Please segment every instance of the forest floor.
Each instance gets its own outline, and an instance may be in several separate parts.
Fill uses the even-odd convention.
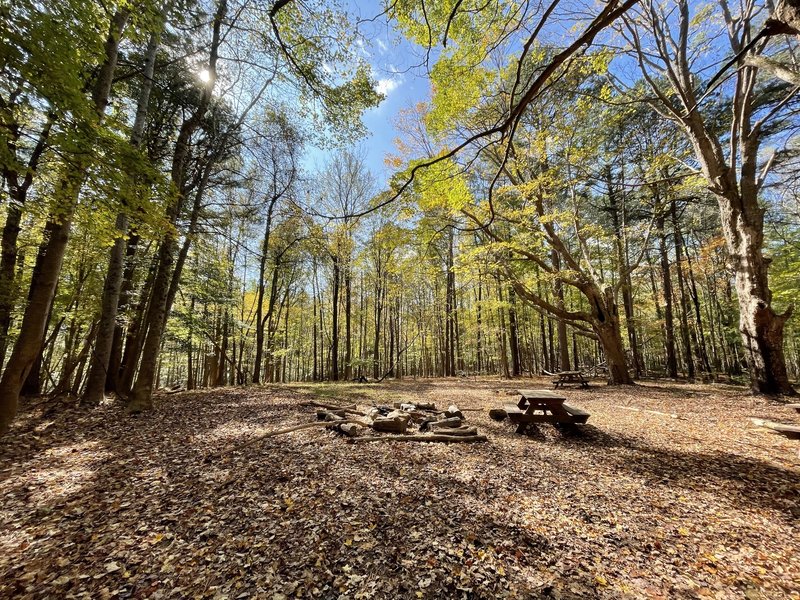
[[[96,409],[28,407],[0,443],[0,598],[462,598],[800,598],[800,443],[752,426],[750,416],[799,423],[800,415],[734,387],[655,382],[622,389],[596,383],[588,390],[565,390],[570,402],[593,414],[579,433],[562,434],[547,424],[534,435],[520,436],[509,424],[490,421],[486,411],[512,401],[515,388],[550,387],[545,380],[464,380],[396,381],[379,385],[329,384],[231,388],[160,395],[153,413],[131,418],[113,401]],[[388,403],[400,400],[432,401],[467,409],[466,420],[490,438],[483,444],[353,443],[325,429],[310,429],[242,445],[263,432],[315,420],[315,411],[303,402],[314,397],[330,402]],[[676,418],[630,408],[678,414]]]

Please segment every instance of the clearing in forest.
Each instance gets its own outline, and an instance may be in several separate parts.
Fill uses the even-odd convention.
[[[392,381],[380,385],[316,384],[198,391],[159,396],[153,412],[132,419],[115,403],[94,409],[31,407],[0,442],[0,596],[27,598],[460,598],[800,598],[800,461],[797,442],[753,426],[750,417],[787,422],[800,421],[791,409],[748,396],[740,388],[663,383],[564,391],[566,396],[593,415],[577,434],[567,435],[546,424],[527,437],[515,434],[512,424],[490,421],[487,410],[512,400],[517,387],[548,386],[544,381],[483,380]],[[308,429],[246,445],[240,444],[267,431],[314,420],[314,409],[303,404],[310,399],[363,405],[413,400],[457,405],[490,441],[482,444],[354,443],[326,429]]]

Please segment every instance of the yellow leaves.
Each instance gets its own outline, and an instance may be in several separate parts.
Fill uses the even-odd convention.
[[[716,16],[716,5],[709,3],[699,9],[690,21],[690,26],[692,29],[696,28],[706,22],[708,19]]]
[[[148,541],[151,545],[155,545],[159,543],[163,540],[165,534],[161,533],[157,533],[152,536]]]
[[[607,580],[604,576],[600,574],[596,574],[594,578],[595,584],[601,587],[604,587],[608,585],[608,581]]]
[[[431,71],[431,79],[433,87],[433,98],[430,112],[425,117],[425,123],[432,134],[439,135],[451,130],[455,124],[463,121],[478,105],[485,91],[495,77],[492,72],[473,64],[464,64],[460,58],[441,57]]]
[[[457,213],[464,207],[472,202],[472,196],[466,181],[466,176],[460,167],[450,160],[444,160],[420,171],[415,189],[418,194],[418,202],[421,209],[428,211],[438,209],[443,209],[452,214]]]

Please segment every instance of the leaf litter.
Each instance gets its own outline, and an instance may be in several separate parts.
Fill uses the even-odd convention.
[[[800,459],[798,442],[752,426],[750,417],[797,423],[787,408],[727,386],[651,383],[628,389],[596,385],[588,390],[566,390],[569,402],[592,413],[589,423],[576,432],[560,432],[545,424],[527,436],[516,435],[509,424],[490,421],[486,412],[513,400],[516,387],[546,387],[546,382],[481,379],[389,382],[381,385],[316,384],[204,390],[159,396],[155,412],[131,418],[114,402],[90,411],[68,406],[53,411],[38,405],[25,412],[0,443],[0,596],[26,598],[763,598],[800,598]],[[362,406],[400,401],[457,404],[490,440],[484,444],[385,443],[357,445],[325,429],[302,430],[247,445],[246,441],[272,430],[313,420],[314,409],[304,405],[309,398]]]

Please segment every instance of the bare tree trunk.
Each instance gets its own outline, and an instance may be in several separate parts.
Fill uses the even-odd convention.
[[[513,286],[508,289],[509,309],[509,337],[512,366],[512,374],[515,378],[521,375],[521,365],[519,341],[517,316],[516,305],[516,295],[513,290]]]
[[[593,328],[597,334],[606,357],[610,384],[619,384],[628,385],[633,384],[628,368],[624,347],[622,341],[621,330],[617,306],[614,300],[612,291],[609,287],[604,294],[604,302],[602,303],[595,297],[593,313],[595,320]]]
[[[373,348],[373,378],[377,380],[381,377],[380,368],[380,345],[381,329],[383,306],[383,292],[384,288],[383,281],[384,276],[380,268],[376,273],[376,279],[374,308],[375,326]]]
[[[664,325],[666,360],[667,375],[675,380],[678,376],[674,331],[673,304],[673,294],[669,256],[666,241],[666,235],[664,229],[665,218],[662,214],[658,216],[656,224],[659,236],[659,250],[662,286],[664,301]]]
[[[610,165],[607,165],[605,171],[610,212],[615,233],[615,242],[617,255],[618,271],[620,279],[620,290],[622,295],[629,345],[631,350],[634,373],[637,378],[642,375],[642,363],[635,326],[631,279],[625,234],[625,226],[626,216],[624,204],[621,208],[615,189]]]
[[[511,372],[509,368],[507,349],[507,338],[505,316],[503,309],[503,299],[502,287],[499,278],[496,279],[497,285],[498,299],[499,301],[498,312],[500,323],[498,339],[499,353],[500,360],[504,375],[507,379],[511,377]]]
[[[484,367],[482,357],[482,304],[483,300],[482,295],[483,289],[481,276],[479,272],[476,305],[476,366],[478,374],[482,374]]]
[[[564,319],[558,319],[557,326],[557,332],[559,344],[559,361],[561,370],[566,371],[570,369],[569,352],[567,342],[567,327]],[[562,280],[558,277],[555,282],[556,306],[562,310],[565,310],[564,288]],[[559,253],[552,249],[551,256],[555,272],[559,272],[561,268]]]
[[[312,286],[313,318],[313,362],[312,381],[319,381],[318,358],[318,318],[316,285]],[[315,273],[314,274],[314,280],[316,280],[316,263],[314,266]]]
[[[768,282],[769,259],[763,255],[765,208],[759,203],[759,193],[772,162],[760,165],[761,146],[783,105],[789,105],[790,95],[776,105],[776,110],[762,117],[756,114],[764,99],[756,82],[759,69],[747,60],[759,54],[765,45],[750,45],[758,39],[752,30],[760,7],[752,3],[740,5],[740,15],[734,15],[725,0],[721,0],[730,49],[744,60],[734,76],[729,130],[723,139],[713,128],[719,124],[717,113],[705,120],[696,94],[691,58],[695,53],[689,46],[691,26],[690,3],[686,0],[678,0],[675,22],[676,35],[669,31],[655,2],[651,0],[649,8],[641,13],[656,43],[645,50],[637,35],[632,39],[640,68],[663,110],[684,128],[709,189],[716,195],[727,250],[735,272],[740,318],[739,327],[754,392],[773,394],[794,394],[787,372],[783,346],[783,329],[793,309],[779,316],[772,308],[772,295]],[[784,2],[779,10],[777,24],[791,22],[797,11],[792,2]],[[653,50],[660,55],[654,60],[644,56]],[[667,81],[672,90],[663,91],[660,81]]]
[[[8,346],[8,333],[17,296],[16,268],[19,261],[19,255],[17,242],[20,231],[20,226],[23,209],[27,199],[27,195],[38,167],[40,159],[45,150],[55,118],[54,114],[49,114],[45,125],[40,133],[39,138],[27,162],[27,169],[22,182],[19,181],[19,172],[5,165],[2,172],[9,188],[9,201],[5,222],[0,240],[0,367],[3,364]],[[16,154],[16,147],[12,153]]]
[[[333,260],[332,303],[332,319],[331,358],[330,379],[333,381],[339,381],[339,300],[340,276],[340,268],[338,256],[334,255]]]
[[[261,373],[264,339],[264,329],[263,306],[265,291],[265,273],[268,254],[272,223],[273,211],[276,203],[279,198],[275,196],[271,199],[268,207],[263,240],[259,265],[259,270],[258,293],[256,305],[256,340],[254,364],[252,378],[253,383],[259,383],[261,380]]]
[[[674,240],[676,259],[676,272],[679,288],[679,293],[681,308],[680,321],[681,319],[681,333],[683,341],[687,371],[687,375],[690,380],[695,379],[695,374],[694,354],[692,348],[692,339],[688,319],[688,302],[685,289],[685,284],[682,265],[683,256],[682,247],[682,239],[680,236],[676,205],[674,198],[671,202],[671,214],[673,226]]]
[[[345,303],[345,344],[344,367],[344,380],[349,381],[352,377],[352,350],[351,327],[352,314],[351,281],[351,270],[350,259],[348,256],[348,261],[345,267],[344,281]]]

